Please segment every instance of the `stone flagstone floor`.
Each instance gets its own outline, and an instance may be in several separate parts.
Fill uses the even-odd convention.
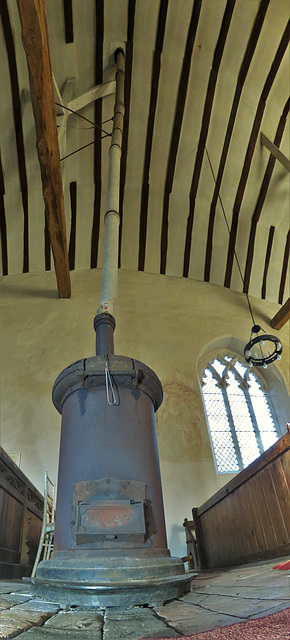
[[[18,581],[0,581],[0,638],[4,640],[16,637],[20,640],[135,640],[148,637],[160,638],[165,637],[177,638],[183,635],[195,633],[268,615],[289,607],[290,603],[289,571],[272,570],[274,566],[288,559],[283,558],[226,569],[200,572],[193,580],[191,593],[157,608],[135,607],[127,610],[111,608],[105,610],[73,608],[67,611],[61,611],[58,605],[34,598],[29,591],[29,585]]]

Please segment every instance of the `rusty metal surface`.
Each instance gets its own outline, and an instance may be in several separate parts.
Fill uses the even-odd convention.
[[[141,605],[156,606],[180,597],[189,591],[191,582],[196,574],[177,576],[174,578],[166,579],[138,580],[138,582],[117,583],[110,585],[79,584],[74,581],[64,582],[63,581],[34,579],[32,590],[37,597],[57,603],[63,607],[80,606],[84,608],[99,607],[103,608],[108,607],[122,607],[122,609],[127,609],[133,606]]]
[[[84,553],[80,557],[74,553],[72,557],[69,552],[57,552],[52,559],[40,563],[37,576],[30,581],[36,594],[40,597],[48,598],[63,605],[94,606],[119,606],[126,607],[139,604],[160,604],[167,600],[178,597],[190,590],[190,583],[195,574],[191,572],[185,572],[182,560],[168,556],[159,557],[155,554],[149,557],[111,557],[93,558],[91,554],[87,557]]]
[[[116,583],[111,586],[91,585],[93,584],[81,585],[74,582],[59,582],[55,580],[35,580],[32,590],[37,597],[56,602],[63,607],[80,606],[84,608],[99,607],[122,607],[122,609],[127,609],[133,606],[142,605],[154,606],[158,605],[162,605],[166,602],[179,598],[190,590],[190,584],[194,576],[187,576],[183,575],[175,578],[151,581],[151,583],[147,580],[129,583]]]
[[[77,545],[84,548],[107,549],[130,548],[138,546],[151,546],[151,541],[146,538],[145,512],[146,492],[146,486],[145,482],[123,481],[108,477],[100,480],[79,482],[74,485],[73,489],[72,520],[71,525],[72,533]]]
[[[98,544],[100,542],[108,548],[113,548],[116,544],[119,548],[124,543],[133,546],[137,543],[141,543],[145,541],[145,532],[144,506],[141,502],[133,504],[128,501],[106,501],[102,500],[87,504],[78,505],[75,509],[75,523],[74,527],[77,545],[82,545],[90,543]]]
[[[88,389],[95,386],[105,386],[105,368],[106,362],[108,362],[110,373],[117,390],[121,386],[125,386],[134,390],[139,390],[148,395],[152,402],[154,407],[154,412],[158,409],[162,402],[163,394],[161,382],[152,369],[143,363],[137,360],[123,356],[109,355],[105,354],[84,359],[75,362],[61,372],[54,383],[52,397],[54,405],[60,414],[67,398],[75,391],[79,389]]]
[[[96,315],[94,319],[94,327],[96,334],[96,355],[114,354],[114,340],[115,318],[110,314],[106,312]]]
[[[110,477],[106,477],[92,481],[77,482],[73,487],[73,505],[80,504],[81,502],[92,501],[97,495],[99,500],[119,499],[130,500],[136,500],[145,501],[146,497],[146,483],[144,482],[129,480],[119,480],[118,478]]]
[[[55,533],[53,558],[39,564],[34,584],[38,595],[44,593],[65,604],[118,606],[161,602],[188,590],[191,578],[185,575],[184,566],[180,559],[171,558],[167,545],[154,413],[162,401],[162,386],[154,372],[141,362],[124,357],[105,354],[79,361],[71,365],[58,376],[53,389],[53,400],[62,417]],[[116,402],[111,404],[106,387],[105,364],[110,373],[111,390],[113,385]]]
[[[73,484],[84,481],[93,482],[107,476],[116,477],[121,481],[131,481],[146,482],[146,519],[147,537],[152,540],[152,547],[167,548],[155,423],[153,405],[148,395],[140,391],[121,386],[118,388],[120,404],[116,407],[107,405],[105,387],[93,386],[88,389],[79,389],[70,395],[65,402],[63,408],[59,465],[58,492],[56,511],[55,548],[59,550],[77,548],[71,534],[71,506],[73,499]]]

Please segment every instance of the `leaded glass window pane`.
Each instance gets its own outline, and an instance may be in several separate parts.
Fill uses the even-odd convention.
[[[243,364],[230,356],[226,355],[220,360],[216,357],[211,363],[212,369],[206,368],[204,372],[203,385],[203,395],[217,466],[219,472],[236,472],[247,466],[259,456],[261,451],[270,447],[278,438],[277,430],[270,409],[267,397],[258,378]]]
[[[249,392],[253,406],[264,450],[268,449],[273,444],[277,441],[278,437],[277,431],[272,417],[270,411],[265,392],[263,390],[260,383],[253,374],[249,374]]]
[[[243,464],[245,467],[258,457],[260,453],[257,442],[253,426],[244,391],[240,388],[239,383],[232,372],[229,372],[227,382],[228,382],[227,393],[236,433],[241,453]]]
[[[239,467],[236,455],[231,432],[224,399],[222,389],[217,386],[217,381],[210,370],[206,369],[205,374],[203,392],[205,406],[213,445],[218,469],[219,473],[229,471],[235,472],[239,470]]]
[[[212,441],[214,449],[218,471],[219,473],[230,472],[234,473],[239,471],[239,466],[233,443],[232,436],[230,432],[211,432]]]

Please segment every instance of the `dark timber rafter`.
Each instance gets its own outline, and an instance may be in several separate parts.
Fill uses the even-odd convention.
[[[146,142],[143,175],[140,212],[139,241],[138,269],[144,272],[146,245],[148,208],[149,192],[149,183],[150,165],[152,150],[154,126],[159,84],[159,79],[161,67],[161,61],[165,31],[168,6],[168,0],[160,0],[157,33],[152,68],[151,87],[150,102],[147,126]]]
[[[66,43],[71,43],[74,41],[73,26],[73,17],[72,0],[63,0],[64,19],[65,27],[65,39]]]
[[[270,322],[271,327],[277,330],[281,329],[284,325],[290,318],[290,298],[288,298],[288,299],[275,315]]]
[[[216,86],[220,66],[228,33],[235,5],[235,0],[228,0],[225,10],[218,40],[216,46],[209,78],[204,108],[201,128],[195,163],[189,197],[190,202],[185,245],[183,273],[183,277],[188,277],[190,258],[192,236],[192,232],[194,216],[196,199],[203,160],[205,148],[210,121]]]
[[[288,172],[290,172],[290,161],[270,139],[262,132],[261,131],[260,138],[261,144],[265,146],[276,159],[285,167]]]
[[[169,201],[173,183],[182,123],[188,86],[192,55],[201,8],[202,0],[194,0],[192,14],[188,32],[179,85],[176,104],[174,121],[173,126],[168,160],[163,203],[163,216],[162,221],[161,244],[160,274],[165,274],[166,270],[167,249],[168,241],[168,229]]]
[[[258,197],[252,219],[248,247],[245,271],[243,292],[248,294],[253,258],[256,232],[257,226],[267,194],[276,161],[276,158],[271,154],[269,158]],[[286,124],[290,106],[290,99],[288,99],[285,106],[279,122],[274,141],[274,144],[279,148]]]
[[[77,206],[77,185],[76,181],[70,182],[70,191],[71,213],[71,226],[70,230],[69,251],[69,266],[70,270],[75,270],[75,258],[76,236],[76,228]]]
[[[38,156],[41,170],[42,185],[49,236],[53,254],[59,295],[62,298],[70,298],[71,292],[65,222],[62,180],[57,133],[53,86],[50,59],[47,28],[45,15],[44,0],[17,0],[18,9],[21,21],[23,46],[26,54],[29,72],[30,90],[36,130]]]
[[[290,231],[289,229],[286,239],[285,247],[284,252],[283,263],[279,290],[278,301],[281,305],[283,302],[284,293],[285,289],[286,279],[288,271],[288,267],[290,248]]]
[[[1,0],[0,5],[0,10],[4,36],[8,58],[8,62],[10,74],[11,90],[12,96],[13,112],[17,150],[19,177],[22,199],[22,204],[24,217],[23,234],[23,272],[29,272],[29,249],[28,234],[29,230],[28,209],[28,188],[26,166],[23,131],[22,124],[21,106],[16,59],[16,55],[14,41],[13,32],[8,11],[7,0]]]
[[[288,22],[265,82],[257,108],[255,117],[252,128],[245,158],[241,176],[239,183],[233,208],[233,212],[228,252],[226,269],[224,283],[225,287],[230,288],[236,240],[239,215],[245,191],[254,152],[264,111],[266,106],[266,102],[274,81],[285,52],[289,42],[290,26],[290,20]]]
[[[275,226],[271,226],[269,230],[267,247],[266,252],[263,278],[261,294],[262,299],[265,299],[266,295],[267,276],[270,262],[271,255],[275,230]]]
[[[91,241],[91,260],[90,265],[92,269],[97,267],[100,219],[102,180],[102,135],[100,126],[102,122],[102,99],[100,98],[95,101],[94,108],[95,127],[94,132],[94,204],[93,219]],[[103,83],[103,51],[104,29],[104,4],[103,0],[96,0],[95,4],[96,12],[96,37],[95,60],[95,80],[97,86]]]
[[[135,18],[136,0],[129,0],[128,5],[127,37],[125,57],[125,77],[124,100],[125,111],[122,144],[122,151],[120,171],[120,206],[119,211],[120,217],[119,240],[119,252],[118,265],[121,266],[122,231],[123,227],[123,207],[126,173],[128,147],[129,127],[130,103],[133,62],[134,32]]]
[[[215,187],[210,207],[206,253],[204,272],[204,281],[210,282],[210,275],[213,239],[215,217],[216,213],[216,208],[225,167],[234,126],[243,89],[249,68],[253,58],[269,4],[270,0],[261,0],[242,62],[239,73],[234,97],[220,160]]]
[[[7,240],[7,231],[5,211],[4,198],[5,191],[4,182],[3,172],[2,168],[1,155],[0,156],[0,231],[1,239],[2,261],[2,269],[3,275],[8,275],[8,261]]]

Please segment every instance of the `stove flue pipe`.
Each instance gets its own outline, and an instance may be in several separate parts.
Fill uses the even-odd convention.
[[[113,333],[115,324],[113,316],[113,300],[117,294],[118,263],[119,227],[120,222],[119,205],[120,169],[124,114],[124,98],[125,64],[124,51],[120,48],[115,51],[116,73],[116,94],[114,110],[113,127],[111,143],[109,153],[107,196],[105,219],[105,232],[101,290],[100,307],[94,320],[94,326],[96,333],[96,354],[114,353]]]
[[[115,59],[117,67],[116,74],[116,96],[114,112],[112,138],[109,153],[108,183],[107,190],[107,201],[105,217],[105,228],[104,251],[101,292],[100,309],[100,313],[104,312],[113,313],[113,300],[117,294],[118,256],[119,222],[120,222],[119,209],[120,164],[121,160],[122,142],[124,114],[124,92],[125,70],[125,62],[124,51],[118,48],[115,53]]]

